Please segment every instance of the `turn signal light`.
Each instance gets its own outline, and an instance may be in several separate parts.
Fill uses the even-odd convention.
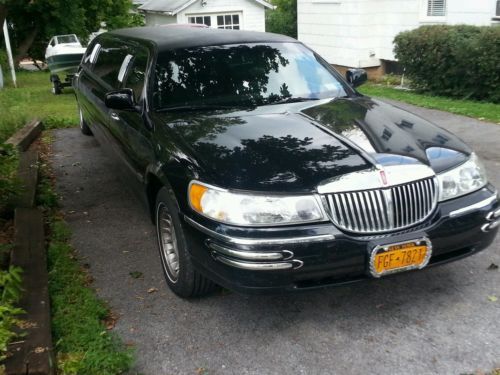
[[[208,189],[207,187],[194,183],[190,185],[189,196],[190,203],[192,207],[193,208],[197,211],[201,213],[202,211],[201,201],[203,196]]]

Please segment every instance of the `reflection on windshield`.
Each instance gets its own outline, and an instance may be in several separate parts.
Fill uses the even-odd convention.
[[[203,47],[160,53],[155,71],[154,104],[155,109],[184,106],[220,105],[255,106],[297,100],[306,100],[342,96],[346,95],[343,86],[329,70],[316,57],[312,52],[299,43],[270,43],[268,44],[245,44]]]

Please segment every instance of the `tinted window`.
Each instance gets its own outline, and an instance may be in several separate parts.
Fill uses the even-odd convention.
[[[109,41],[101,41],[102,44],[97,57],[93,71],[97,76],[114,88],[119,87],[118,75],[121,65],[125,57],[128,53],[128,49],[122,42],[116,41]]]
[[[142,96],[145,80],[146,71],[147,67],[148,55],[148,50],[144,48],[134,48],[134,55],[128,68],[125,84],[124,86],[133,89],[136,101],[139,101]]]
[[[311,51],[299,43],[270,43],[268,44],[247,44],[205,47],[192,49],[166,52],[160,54],[155,68],[154,97],[154,107],[158,109],[173,106],[200,105],[262,105],[271,104],[286,100],[312,99],[345,96],[344,86],[321,60]]]

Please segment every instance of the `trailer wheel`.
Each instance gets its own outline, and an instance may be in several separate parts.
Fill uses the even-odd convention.
[[[59,80],[55,80],[51,82],[53,83],[52,92],[54,95],[60,95],[62,93],[62,89],[61,84]]]

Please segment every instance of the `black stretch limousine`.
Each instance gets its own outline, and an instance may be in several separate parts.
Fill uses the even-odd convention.
[[[95,135],[105,150],[110,150],[129,175],[126,181],[140,191],[156,225],[160,258],[169,287],[181,297],[200,296],[218,285],[242,292],[253,293],[303,290],[379,277],[459,259],[484,249],[494,240],[500,221],[500,211],[497,192],[489,183],[480,160],[465,143],[450,133],[406,111],[362,95],[353,88],[366,81],[366,73],[358,69],[349,70],[345,79],[317,54],[294,39],[274,34],[186,27],[149,27],[119,30],[99,35],[89,46],[73,83],[80,111],[81,132]]]

